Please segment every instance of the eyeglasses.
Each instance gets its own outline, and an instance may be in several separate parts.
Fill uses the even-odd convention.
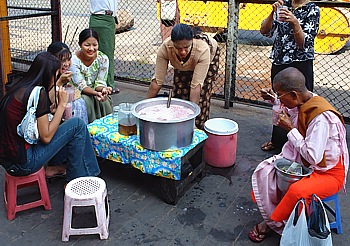
[[[286,93],[285,93],[279,96],[277,94],[277,99],[279,99],[288,94],[292,92],[291,91]]]

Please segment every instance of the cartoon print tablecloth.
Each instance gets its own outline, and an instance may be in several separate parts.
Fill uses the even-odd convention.
[[[166,151],[154,151],[143,148],[140,143],[139,135],[136,135],[128,137],[118,133],[118,120],[116,116],[108,115],[100,119],[96,120],[88,125],[88,129],[91,137],[93,146],[97,156],[124,164],[129,164],[145,173],[177,180],[181,180],[181,159],[192,149],[207,138],[206,132],[195,128],[192,144],[186,147],[170,149]]]

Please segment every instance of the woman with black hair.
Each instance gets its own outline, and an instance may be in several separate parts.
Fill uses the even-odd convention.
[[[54,102],[51,102],[48,95],[48,91],[53,88],[56,93],[56,78],[61,65],[61,61],[53,55],[48,52],[41,52],[34,60],[26,75],[22,79],[15,83],[5,96],[0,100],[0,163],[11,175],[18,176],[25,176],[37,171],[48,162],[60,164],[62,160],[67,160],[66,173],[66,179],[69,181],[75,178],[85,176],[97,176],[100,172],[96,157],[94,152],[86,125],[80,118],[71,118],[60,125],[62,116],[68,101],[68,95],[63,87],[59,87],[56,94],[57,106],[56,111],[51,121],[49,121],[50,105]],[[40,140],[37,144],[30,144],[17,134],[17,127],[21,122],[27,111],[27,104],[29,96],[35,86],[42,86],[39,97],[36,112],[37,124]],[[53,175],[61,173],[63,168],[60,166],[49,166],[45,172]]]
[[[156,64],[156,71],[151,83],[147,94],[147,98],[151,98],[156,96],[164,83],[169,63],[174,67],[174,87],[172,92],[174,97],[191,101],[199,105],[201,112],[196,118],[195,123],[196,127],[200,129],[204,129],[204,124],[209,118],[209,113],[212,88],[212,84],[216,79],[218,73],[219,57],[219,49],[216,41],[212,38],[201,32],[199,28],[195,28],[194,31],[186,24],[177,24],[172,30],[171,37],[164,41],[158,50]]]
[[[90,123],[99,118],[106,116],[112,112],[112,103],[110,95],[112,92],[112,87],[107,86],[107,80],[109,65],[108,57],[102,52],[98,50],[99,46],[99,38],[97,33],[94,29],[88,28],[90,29],[84,29],[79,35],[79,45],[81,49],[73,54],[72,59],[72,64],[69,70],[73,72],[72,81],[79,89],[86,104],[88,115],[88,122]]]
[[[59,70],[58,78],[57,83],[56,81],[57,86],[62,86],[67,84],[74,87],[74,98],[72,102],[72,117],[78,117],[84,120],[85,123],[88,124],[88,118],[86,105],[84,100],[81,96],[80,90],[76,87],[74,83],[71,82],[72,76],[72,72],[68,70],[70,68],[72,55],[67,45],[63,43],[58,41],[50,44],[47,51],[56,56],[61,62],[61,67]],[[53,94],[53,89],[48,93],[51,97]]]
[[[271,76],[271,83],[277,73],[289,67],[294,67],[303,73],[307,90],[314,91],[314,77],[313,60],[315,59],[314,50],[314,41],[318,33],[320,18],[320,9],[313,1],[305,0],[278,0],[272,4],[272,10],[266,18],[262,21],[260,31],[263,35],[270,38],[275,37],[270,57],[272,59]],[[288,141],[287,132],[283,128],[273,125],[271,140],[264,143],[260,148],[265,151],[281,150],[284,144]],[[275,94],[271,88],[267,92],[264,88],[260,93],[265,100],[269,100],[277,107],[283,108],[283,105],[276,105],[277,98],[269,96]]]

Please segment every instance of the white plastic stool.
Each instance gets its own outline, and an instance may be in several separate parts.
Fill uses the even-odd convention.
[[[69,235],[76,235],[99,234],[101,239],[107,239],[109,234],[108,229],[110,216],[109,215],[109,206],[107,198],[107,193],[106,184],[104,180],[100,178],[96,177],[81,177],[73,180],[68,183],[65,189],[64,206],[63,228],[62,233],[62,241],[69,241]],[[97,223],[97,227],[89,228],[72,228],[72,214],[74,206],[94,206],[95,210]]]

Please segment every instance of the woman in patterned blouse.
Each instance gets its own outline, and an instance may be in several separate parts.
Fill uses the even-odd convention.
[[[294,67],[300,70],[306,78],[306,86],[308,90],[313,91],[314,85],[313,63],[314,57],[314,40],[318,32],[320,16],[320,10],[316,5],[308,0],[279,0],[272,4],[273,9],[267,18],[262,22],[260,31],[264,36],[271,37],[276,31],[276,35],[270,57],[272,59],[271,82],[278,72],[288,67]],[[276,148],[280,149],[287,140],[286,133],[284,130],[274,125],[273,129],[271,141],[267,142],[262,145],[262,150],[267,151],[272,150]],[[278,16],[277,15],[277,10],[280,9]],[[282,6],[287,6],[284,8],[279,8]]]
[[[72,80],[76,87],[78,87],[86,104],[88,115],[88,122],[90,123],[96,119],[100,118],[112,112],[112,103],[110,95],[112,92],[112,88],[106,85],[109,62],[108,57],[100,51],[98,51],[98,35],[96,31],[90,28],[82,31],[79,36],[79,45],[81,49],[72,55],[72,64],[69,70],[73,72]]]

